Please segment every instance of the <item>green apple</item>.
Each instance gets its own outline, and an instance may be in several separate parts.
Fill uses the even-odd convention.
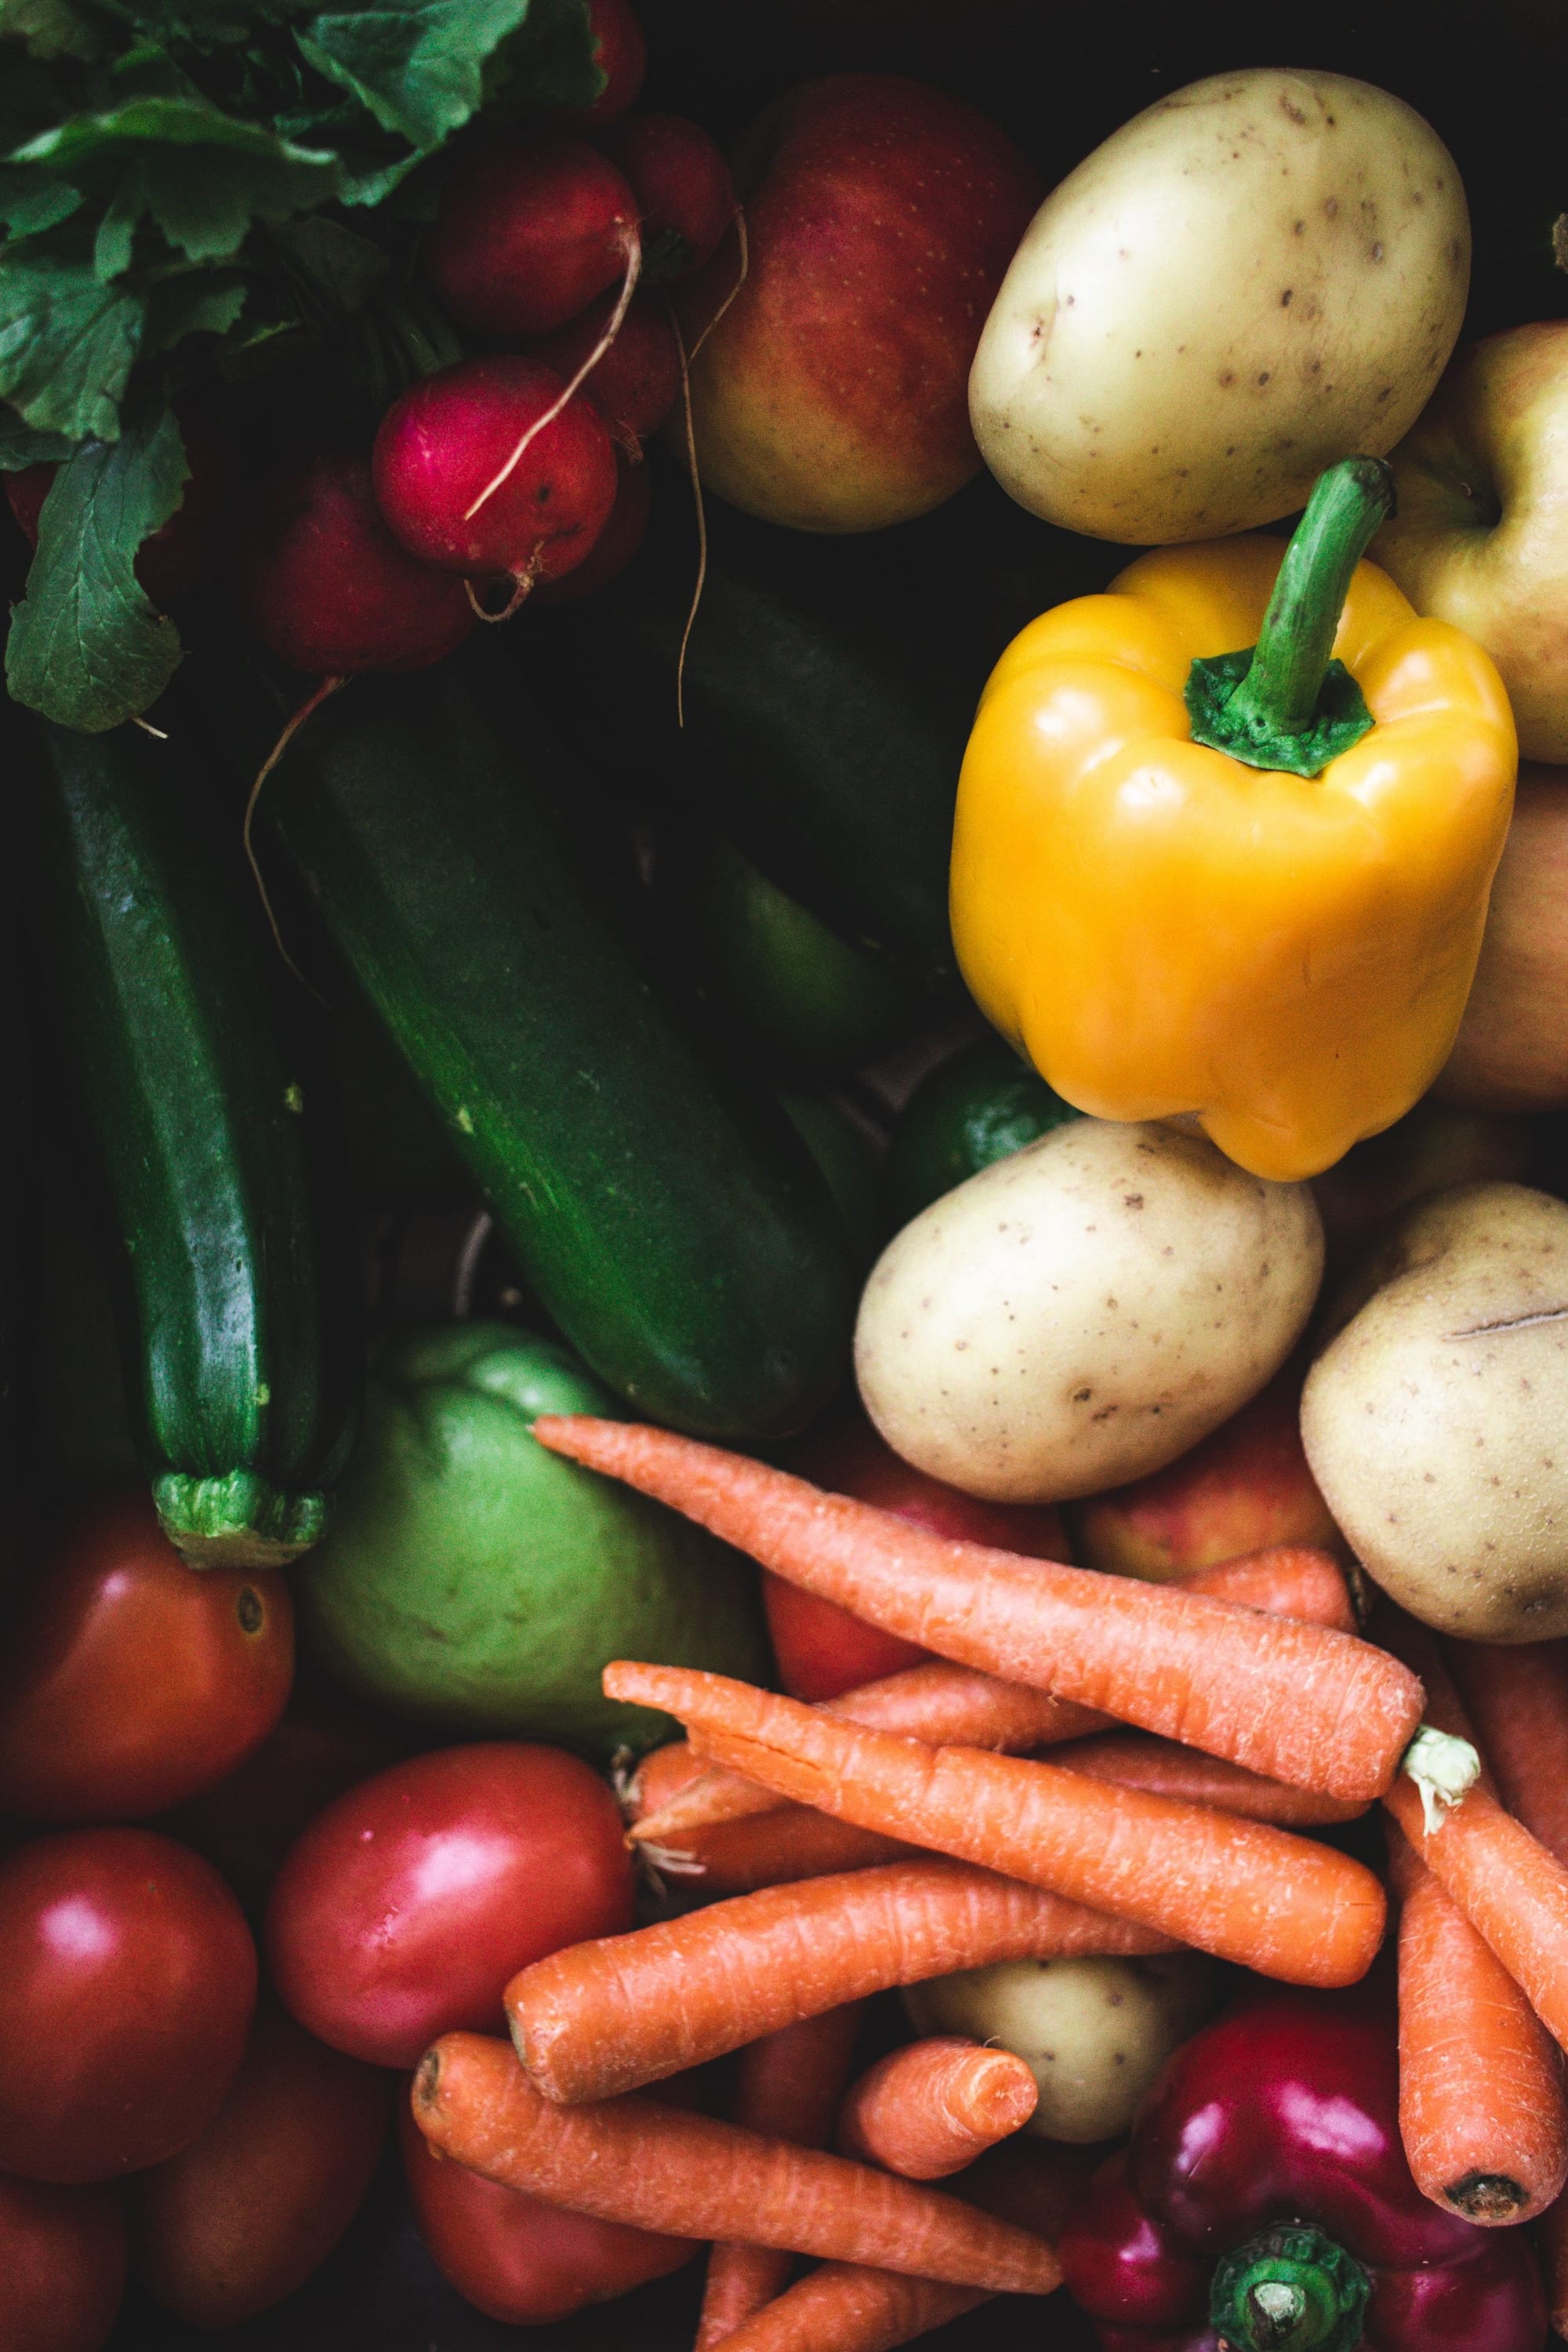
[[[602,1759],[621,1745],[642,1748],[674,1733],[665,1717],[605,1699],[599,1675],[611,1659],[630,1657],[759,1677],[766,1654],[753,1570],[701,1530],[624,1486],[548,1454],[531,1434],[541,1412],[617,1413],[618,1404],[559,1344],[505,1325],[459,1323],[414,1333],[395,1343],[372,1370],[362,1431],[327,1535],[294,1580],[304,1649],[315,1663],[361,1694],[442,1731],[553,1739]]]

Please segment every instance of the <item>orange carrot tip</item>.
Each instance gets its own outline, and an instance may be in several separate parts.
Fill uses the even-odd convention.
[[[1021,2129],[1036,2110],[1039,2092],[1032,2070],[1013,2053],[954,2037],[933,2037],[910,2043],[878,2062],[849,2090],[840,2112],[837,2144],[840,2153],[918,2180],[940,2179],[966,2168],[981,2153]]]

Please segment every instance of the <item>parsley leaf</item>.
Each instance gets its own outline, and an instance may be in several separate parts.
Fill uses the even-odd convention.
[[[525,22],[531,0],[405,0],[405,5],[319,16],[295,34],[300,50],[317,70],[355,96],[384,129],[398,133],[418,151],[435,148],[469,119],[482,102],[485,63],[500,44]]]
[[[119,433],[119,404],[141,343],[144,315],[142,297],[130,288],[100,283],[89,263],[47,252],[37,245],[0,253],[0,397],[10,401],[28,424],[79,438],[90,435],[111,441]]]
[[[40,513],[38,542],[24,600],[14,612],[6,655],[6,677],[13,698],[62,724],[95,733],[118,725],[147,708],[171,680],[182,655],[174,625],[157,612],[133,578],[137,550],[178,508],[188,470],[177,423],[167,408],[129,423],[118,442],[88,441],[61,465]]]

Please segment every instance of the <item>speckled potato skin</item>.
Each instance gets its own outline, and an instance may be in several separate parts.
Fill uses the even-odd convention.
[[[1215,2004],[1216,1970],[1207,1956],[1183,1953],[1151,1958],[1026,1960],[974,1969],[911,1988],[903,1995],[908,2014],[921,2033],[962,2033],[1011,2051],[1031,2067],[1039,2088],[1039,2104],[1024,2131],[1048,2139],[1087,2146],[1125,2132],[1165,2058],[1204,2022]]]
[[[1445,1633],[1500,1643],[1532,1643],[1568,1634],[1568,1204],[1518,1184],[1500,1182],[1468,1185],[1432,1199],[1405,1218],[1356,1284],[1364,1302],[1319,1355],[1303,1391],[1302,1431],[1309,1464],[1335,1518],[1372,1577],[1413,1615]]]
[[[1451,156],[1427,123],[1399,98],[1344,76],[1259,69],[1214,77],[1171,94],[1123,126],[1051,194],[1026,233],[987,321],[970,376],[971,422],[987,465],[1016,500],[1058,525],[1129,544],[1168,544],[1250,529],[1299,509],[1321,469],[1350,454],[1384,455],[1415,420],[1440,375],[1459,332],[1468,285],[1470,236],[1464,191]]]
[[[1246,1403],[1284,1360],[1309,1318],[1322,1272],[1322,1228],[1310,1187],[1259,1180],[1237,1168],[1202,1135],[1168,1125],[1082,1119],[1060,1128],[969,1180],[923,1211],[887,1246],[863,1293],[856,1337],[856,1372],[868,1412],[889,1445],[915,1466],[972,1495],[1014,1502],[1060,1501],[1121,1485],[1173,1460]]]

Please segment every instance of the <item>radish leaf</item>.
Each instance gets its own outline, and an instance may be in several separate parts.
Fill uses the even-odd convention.
[[[9,400],[27,423],[79,438],[89,435],[111,441],[119,433],[119,404],[141,343],[144,314],[141,295],[119,284],[101,285],[89,263],[6,251],[0,258],[0,397]]]
[[[14,612],[6,653],[6,677],[11,697],[59,723],[88,731],[102,731],[144,710],[169,684],[182,655],[175,625],[156,611],[133,577],[137,550],[178,508],[188,469],[177,423],[166,408],[153,416],[130,421],[117,442],[87,441],[60,466],[40,513],[38,542],[24,600]]]
[[[482,101],[484,65],[502,42],[526,21],[531,0],[407,0],[401,7],[320,16],[296,35],[300,52],[320,72],[354,95],[384,129],[399,134],[418,151],[435,148],[468,120]]]

